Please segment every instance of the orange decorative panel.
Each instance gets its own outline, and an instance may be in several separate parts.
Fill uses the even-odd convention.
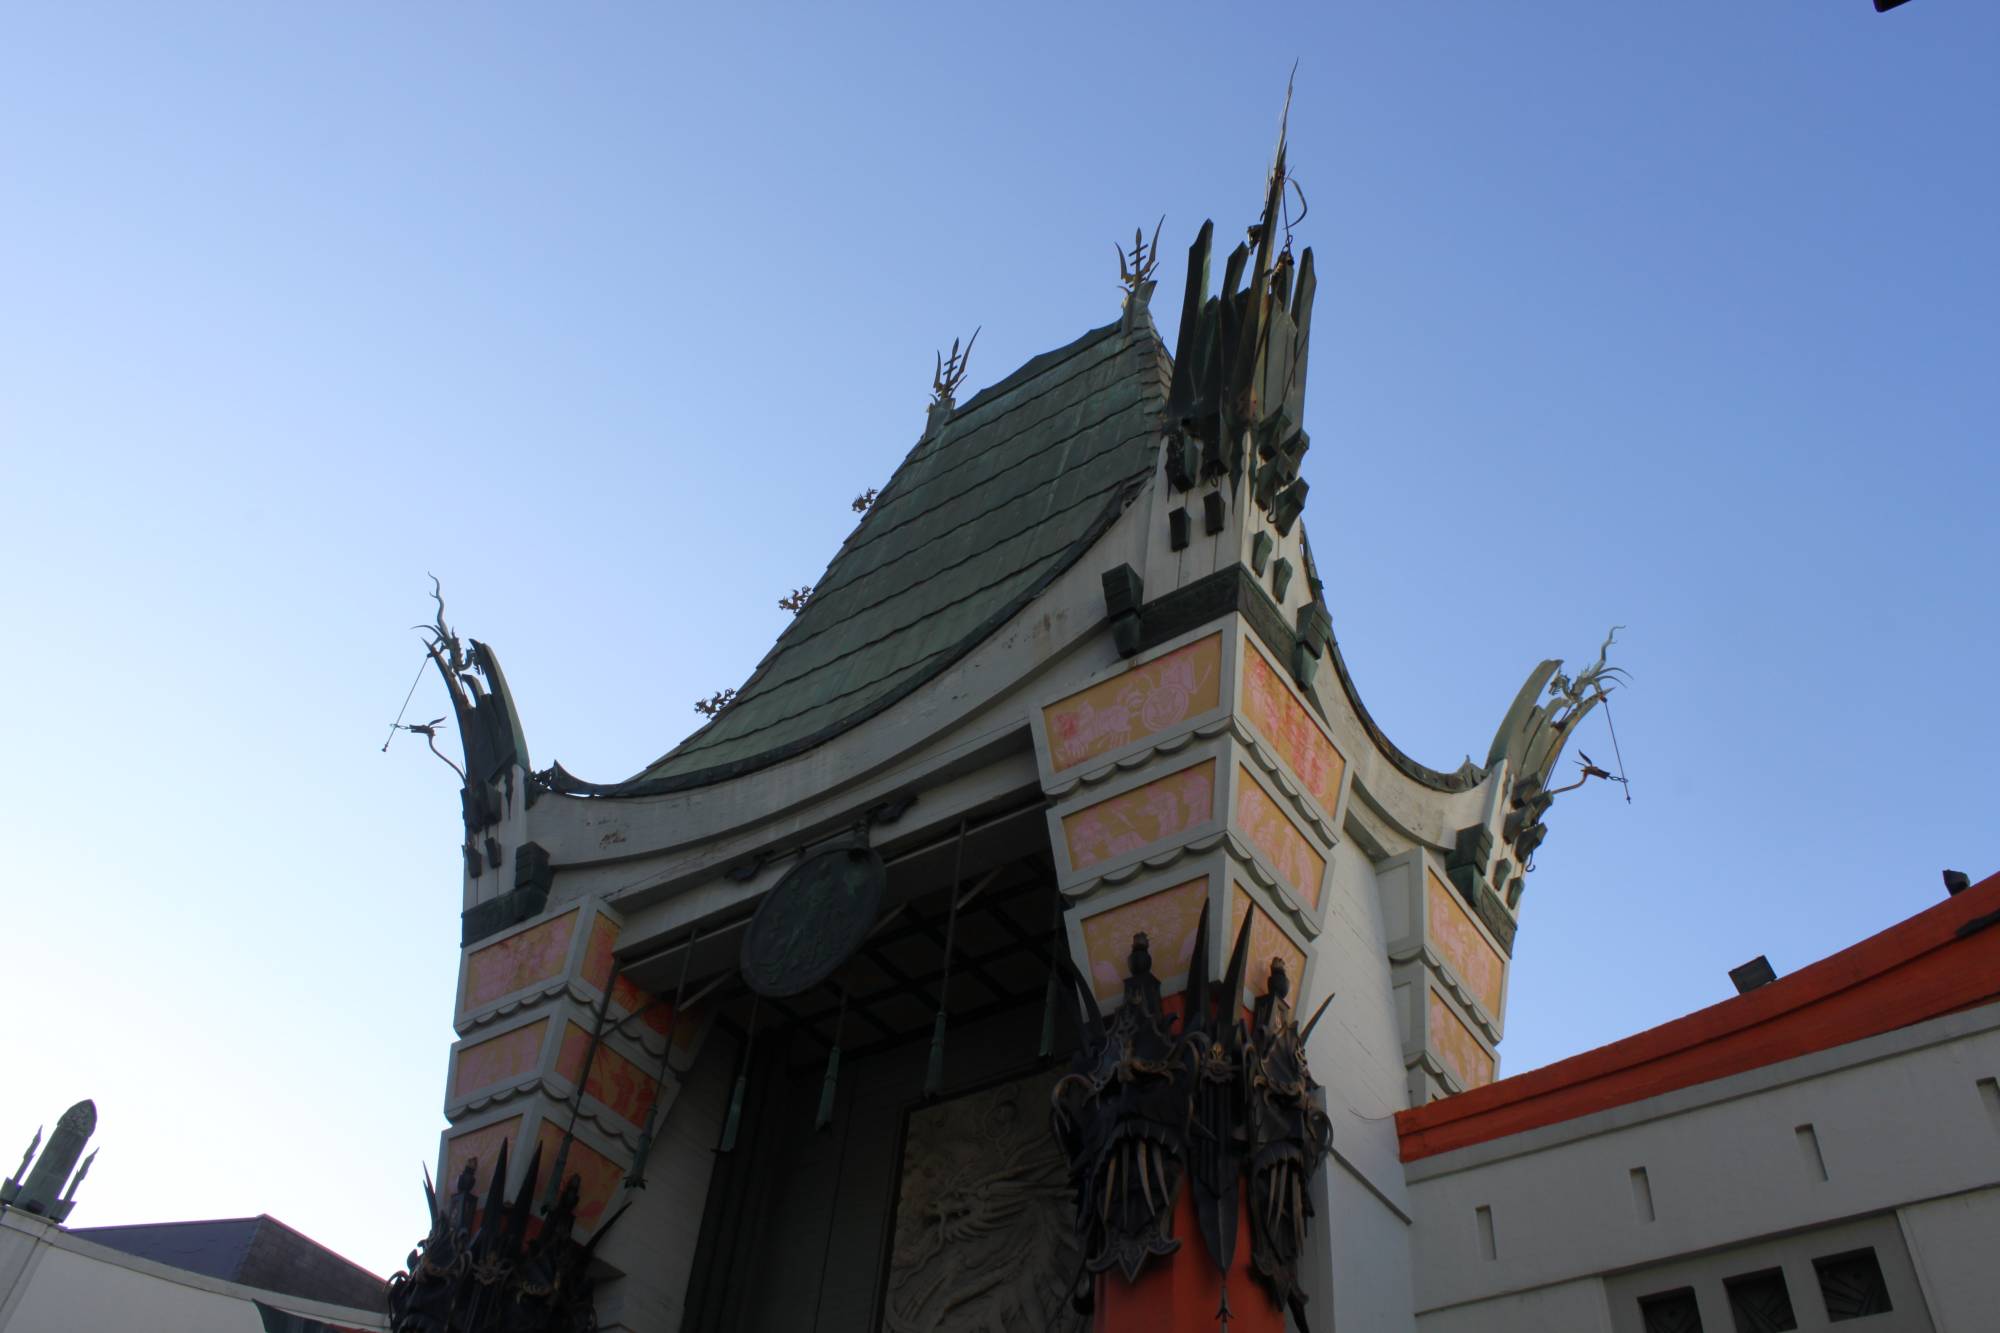
[[[454,1192],[459,1175],[468,1161],[476,1158],[475,1190],[482,1200],[491,1186],[494,1167],[501,1144],[514,1141],[523,1119],[516,1117],[453,1137],[447,1141],[444,1171],[437,1184],[440,1197],[448,1197]],[[510,1147],[510,1158],[515,1149]]]
[[[1493,1017],[1500,1016],[1504,969],[1503,959],[1477,928],[1457,895],[1434,872],[1427,869],[1428,930],[1431,944]]]
[[[653,1004],[655,997],[621,975],[612,986],[612,1004],[627,1015],[640,1014],[639,1023],[664,1036],[672,1034],[673,1011],[671,1003]]]
[[[1245,646],[1243,715],[1281,756],[1330,819],[1336,812],[1344,766],[1343,758],[1259,651]]]
[[[474,951],[466,960],[464,1008],[476,1009],[509,994],[563,975],[576,923],[575,909],[523,932]]]
[[[1429,1044],[1433,1051],[1467,1089],[1491,1083],[1495,1076],[1495,1059],[1480,1044],[1471,1030],[1449,1007],[1436,991],[1427,991]]]
[[[535,1071],[548,1020],[541,1019],[490,1039],[461,1048],[457,1055],[453,1085],[455,1095],[462,1098],[486,1089],[519,1081]]]
[[[590,985],[602,991],[610,978],[614,962],[613,953],[619,928],[600,913],[594,915],[582,962],[581,977]]]
[[[1305,962],[1305,953],[1253,899],[1245,887],[1237,882],[1231,896],[1231,929],[1226,945],[1231,949],[1247,913],[1255,912],[1250,934],[1242,1003],[1246,1005],[1266,993],[1271,964],[1274,958],[1283,959],[1291,984],[1290,999],[1295,1006],[1300,999]]]
[[[600,1043],[592,1057],[585,1092],[635,1127],[643,1127],[653,1102],[655,1075],[642,1070],[607,1043]],[[590,1048],[590,1034],[571,1021],[566,1027],[556,1065],[557,1072],[573,1084],[578,1082]]]
[[[1093,990],[1100,1000],[1116,1001],[1122,998],[1133,934],[1143,931],[1148,935],[1154,975],[1166,979],[1185,972],[1192,957],[1201,910],[1207,896],[1208,881],[1206,876],[1134,900],[1084,920],[1082,930]]]
[[[1221,637],[1218,633],[1182,647],[1044,708],[1044,719],[1052,767],[1057,772],[1123,746],[1167,730],[1220,704]]]
[[[626,1168],[579,1140],[571,1140],[563,1170],[565,1177],[572,1175],[580,1176],[580,1197],[576,1215],[579,1235],[588,1234],[603,1218],[607,1205],[619,1188]],[[543,1182],[553,1169],[562,1146],[563,1126],[544,1120],[540,1126],[538,1141],[542,1154]],[[539,1192],[546,1185],[538,1185]]]
[[[1239,766],[1234,820],[1241,831],[1286,881],[1309,905],[1317,909],[1326,862],[1312,847],[1308,840],[1248,772]]]
[[[1153,781],[1064,817],[1062,823],[1072,868],[1080,870],[1170,838],[1209,819],[1213,813],[1215,762],[1209,760]]]

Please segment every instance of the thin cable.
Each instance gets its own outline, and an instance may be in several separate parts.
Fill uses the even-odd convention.
[[[431,660],[427,651],[424,661],[420,663],[417,673],[395,720],[392,724],[387,737],[381,751],[386,752],[407,711],[408,704],[413,697],[415,690],[420,683],[426,666]]]
[[[1625,798],[1628,804],[1631,803],[1629,781],[1625,775],[1625,769],[1617,737],[1607,694],[1603,696],[1607,724],[1614,747],[1614,754],[1619,764],[1619,780],[1625,791]]]

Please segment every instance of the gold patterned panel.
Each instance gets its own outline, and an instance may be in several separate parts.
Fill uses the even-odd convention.
[[[1062,823],[1072,869],[1080,870],[1175,836],[1208,820],[1213,814],[1215,763],[1212,759],[1168,775],[1064,817]]]
[[[1451,1070],[1465,1088],[1479,1087],[1493,1081],[1495,1074],[1495,1059],[1481,1045],[1469,1027],[1454,1013],[1437,992],[1427,991],[1430,1046],[1443,1063]]]
[[[1143,665],[1124,672],[1043,708],[1052,769],[1057,773],[1094,757],[1165,731],[1188,719],[1219,706],[1221,678],[1221,637],[1219,633],[1184,646]]]
[[[502,941],[477,949],[468,956],[465,967],[465,1009],[473,1010],[513,992],[559,977],[566,967],[568,951],[577,922],[577,912],[573,910]]]
[[[498,1152],[503,1143],[510,1144],[510,1157],[514,1152],[513,1142],[522,1124],[522,1116],[515,1117],[454,1136],[447,1141],[443,1174],[438,1182],[439,1193],[446,1196],[455,1191],[458,1177],[467,1164],[476,1158],[475,1188],[482,1199],[490,1188]]]
[[[1247,839],[1264,855],[1281,877],[1310,906],[1317,909],[1326,862],[1282,810],[1247,771],[1239,766],[1234,821]]]
[[[453,1089],[458,1098],[468,1097],[483,1090],[518,1081],[536,1071],[542,1042],[547,1030],[547,1019],[541,1019],[484,1041],[460,1048],[457,1055]]]
[[[1123,997],[1123,979],[1128,975],[1132,936],[1141,930],[1148,935],[1154,975],[1166,979],[1185,973],[1192,958],[1201,909],[1207,898],[1208,879],[1204,877],[1150,894],[1084,920],[1082,930],[1093,990],[1101,1001],[1116,1001]]]
[[[1227,946],[1232,947],[1247,913],[1255,912],[1250,934],[1242,1004],[1248,1005],[1265,993],[1273,958],[1283,959],[1291,984],[1290,1000],[1295,1006],[1301,998],[1301,987],[1306,959],[1304,952],[1262,907],[1254,901],[1249,890],[1240,883],[1234,884],[1231,899],[1231,928]]]
[[[1336,814],[1345,761],[1259,651],[1245,647],[1243,715],[1285,761],[1329,818]]]
[[[1483,936],[1458,897],[1435,872],[1426,868],[1429,939],[1439,955],[1451,965],[1457,976],[1493,1017],[1500,1016],[1505,961]]]

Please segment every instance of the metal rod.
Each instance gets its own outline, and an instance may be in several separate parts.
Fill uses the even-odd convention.
[[[964,846],[967,830],[966,823],[962,819],[955,854],[951,893],[938,993],[938,1003],[924,1088],[925,1096],[934,1098],[939,1095],[942,1085],[943,1063],[952,957],[959,902],[959,888],[962,881]]]

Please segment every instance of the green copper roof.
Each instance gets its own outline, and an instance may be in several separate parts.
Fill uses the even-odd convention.
[[[751,770],[822,743],[887,707],[971,651],[1077,559],[1117,515],[1128,492],[1150,473],[1172,364],[1149,322],[1130,335],[1114,323],[1037,358],[967,402],[915,446],[834,558],[810,598],[721,715],[638,776],[610,791],[622,794],[696,786]]]

